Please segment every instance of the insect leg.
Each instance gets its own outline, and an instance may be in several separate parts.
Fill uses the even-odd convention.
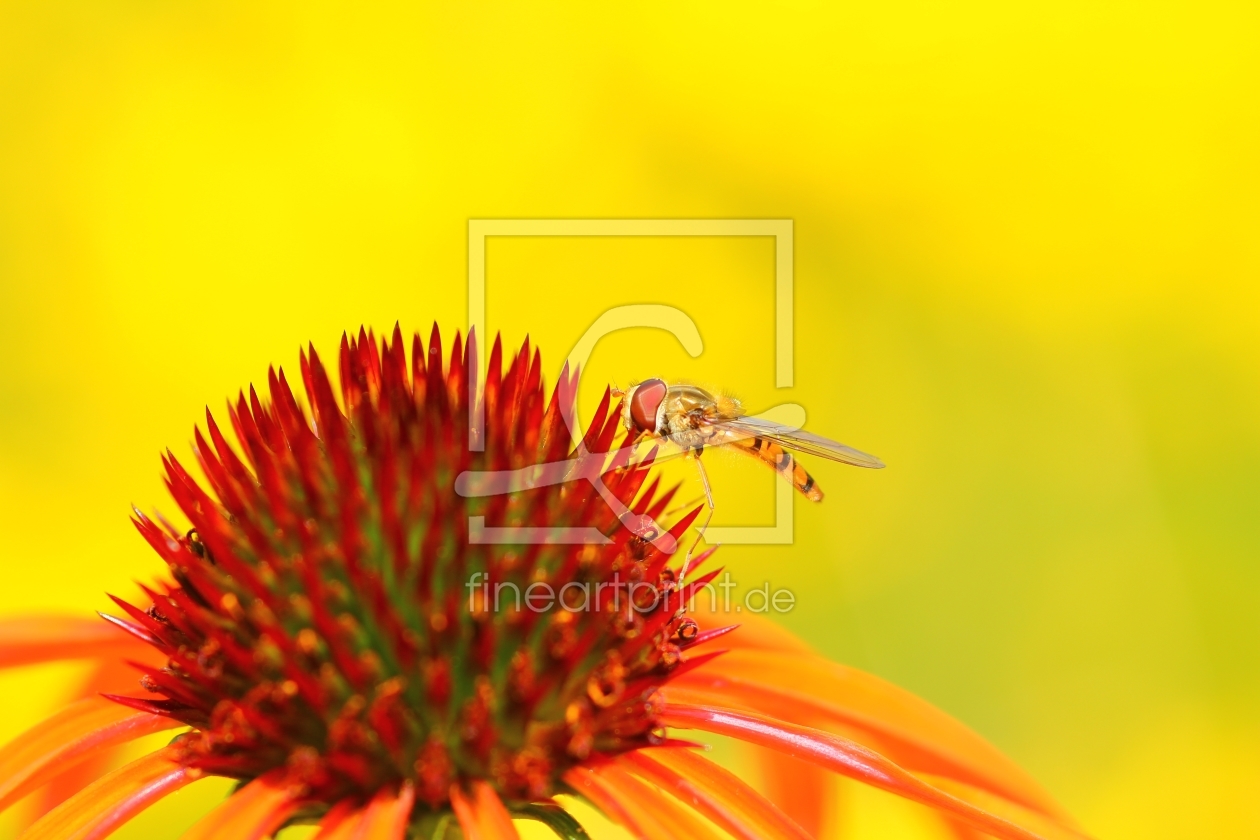
[[[705,493],[708,510],[704,523],[698,528],[696,537],[685,556],[683,565],[679,575],[678,584],[680,591],[684,583],[691,557],[711,520],[715,507],[710,485],[701,458],[697,453],[693,455]]]

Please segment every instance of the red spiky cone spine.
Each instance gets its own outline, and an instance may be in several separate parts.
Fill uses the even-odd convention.
[[[666,553],[630,531],[584,479],[477,498],[455,492],[456,477],[469,471],[500,471],[565,461],[576,456],[564,416],[572,404],[577,377],[565,372],[549,397],[543,388],[540,355],[525,344],[502,375],[501,346],[494,342],[484,387],[478,387],[475,343],[455,337],[446,366],[436,325],[426,348],[416,335],[408,362],[400,330],[379,344],[369,332],[341,342],[340,399],[313,346],[300,359],[307,410],[303,410],[283,372],[269,372],[269,404],[252,389],[228,407],[239,455],[210,416],[194,441],[209,493],[168,453],[167,487],[193,528],[187,532],[137,514],[136,525],[171,569],[172,581],[151,591],[148,610],[122,603],[126,627],[169,657],[167,668],[143,674],[148,696],[115,699],[192,725],[180,744],[181,761],[206,772],[248,780],[283,766],[313,804],[368,798],[383,787],[411,780],[423,805],[444,807],[453,782],[487,779],[509,803],[551,795],[563,773],[573,765],[660,741],[654,693],[674,672],[683,647],[712,638],[684,616]],[[632,512],[659,518],[673,496],[624,452],[599,459],[594,472]],[[489,527],[592,527],[608,537],[604,544],[486,544],[470,541],[469,516]],[[608,453],[619,430],[607,391],[582,441],[585,452]],[[515,592],[544,583],[557,593],[567,584],[582,610],[517,608]],[[484,399],[484,451],[469,451],[469,413],[476,398]],[[695,512],[669,530],[679,538]]]

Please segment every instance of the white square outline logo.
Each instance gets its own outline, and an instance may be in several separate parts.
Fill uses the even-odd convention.
[[[793,305],[794,224],[792,219],[468,219],[468,329],[480,337],[487,336],[485,285],[486,239],[491,236],[544,237],[715,237],[720,236],[773,237],[775,244],[775,388],[792,387],[794,360],[793,350],[794,330]],[[707,527],[704,540],[711,544],[791,544],[793,537],[793,487],[775,476],[775,525],[767,526]],[[534,542],[541,536],[536,529],[486,528],[481,517],[470,517],[470,538],[480,533],[486,542]],[[483,407],[479,400],[470,419],[470,447],[480,449],[478,430],[484,427]],[[668,307],[626,307],[630,308],[678,311]],[[669,311],[652,314],[668,316]]]

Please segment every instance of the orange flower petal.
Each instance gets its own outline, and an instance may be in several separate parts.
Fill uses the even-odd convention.
[[[354,840],[401,840],[405,837],[409,819],[414,802],[414,787],[408,782],[402,785],[399,791],[383,790],[377,794],[365,809],[358,832],[353,835]]]
[[[751,745],[746,745],[754,754],[754,759],[761,768],[766,798],[787,814],[811,836],[817,837],[822,835],[829,805],[833,798],[831,773],[815,764],[798,760],[777,751]]]
[[[509,813],[497,794],[489,784],[482,781],[477,781],[472,784],[478,818],[485,836],[491,840],[516,840],[518,835]]]
[[[493,789],[486,782],[476,781],[471,784],[471,798],[465,796],[458,784],[452,785],[451,792],[452,808],[468,840],[516,840],[519,836],[506,809]]]
[[[642,750],[624,754],[617,759],[638,775],[649,780],[699,812],[732,835],[750,840],[781,838],[785,840],[810,840],[810,836],[788,816],[733,774],[688,749],[666,748],[654,751],[662,760],[658,761]]]
[[[0,619],[0,668],[57,660],[110,656],[128,656],[152,649],[103,620],[69,616],[35,615],[22,617]]]
[[[278,829],[294,811],[299,803],[289,785],[285,783],[282,768],[261,776],[230,796],[183,835],[181,840],[259,840]]]
[[[80,762],[98,751],[160,731],[184,726],[179,721],[137,711],[100,698],[91,698],[74,703],[24,733],[0,749],[0,810],[5,809],[31,791],[60,775],[76,768]]]
[[[88,786],[39,820],[20,836],[20,840],[101,840],[153,803],[189,783],[193,778],[185,768],[171,761],[167,750],[162,750],[148,755],[110,773]]]
[[[986,835],[969,825],[950,818],[945,818],[944,822],[950,837],[954,838],[954,840],[985,840]]]
[[[451,785],[451,810],[455,812],[455,817],[468,840],[517,840],[519,836],[508,812],[495,790],[484,782],[473,782],[473,796],[467,797],[458,785]]]
[[[457,782],[451,786],[449,795],[452,809],[467,840],[485,840],[481,837],[479,826],[475,817],[472,804],[465,796]]]
[[[661,840],[670,836],[667,829],[648,811],[646,803],[636,799],[637,790],[620,787],[594,772],[591,768],[579,766],[568,771],[563,779],[575,790],[596,806],[608,819],[624,828],[639,840]],[[467,840],[477,840],[471,837]]]
[[[60,772],[36,794],[24,817],[23,829],[117,765],[122,744],[96,747],[86,758],[64,772]],[[93,664],[91,671],[75,693],[74,699],[100,699],[100,694],[124,694],[133,692],[138,682],[136,669],[119,660],[106,658]],[[154,649],[155,658],[161,660],[161,654]],[[154,667],[162,667],[159,661]],[[179,725],[172,721],[171,726]]]
[[[665,708],[660,720],[669,727],[699,729],[774,748],[825,767],[844,775],[956,816],[997,837],[1009,840],[1040,840],[1039,835],[1023,827],[953,796],[927,783],[880,755],[853,742],[825,732],[772,719],[764,716],[711,708],[670,705]]]
[[[16,821],[21,831],[119,764],[117,757],[121,747],[107,747],[96,751],[59,773],[33,795],[29,803],[17,817]]]
[[[314,840],[356,840],[365,815],[364,810],[357,807],[355,803],[348,801],[343,801],[331,809],[320,822],[320,828]]]
[[[910,770],[957,779],[1068,823],[1070,822],[1059,807],[1034,791],[1022,790],[1017,782],[1000,776],[991,768],[977,769],[974,763],[916,735],[908,735],[881,721],[872,721],[839,705],[776,686],[763,685],[726,676],[709,674],[709,684],[697,689],[700,679],[688,681],[687,687],[667,686],[662,693],[666,701],[685,705],[743,710],[814,727],[859,742]]]
[[[1087,836],[1072,827],[1066,827],[1037,812],[1019,806],[989,792],[951,779],[925,776],[925,780],[961,800],[1018,824],[1027,826],[1048,840],[1081,840]],[[977,834],[967,833],[965,828],[955,827],[955,835],[963,840],[980,840]]]
[[[886,750],[907,766],[960,780],[988,790],[1068,824],[1072,821],[1063,809],[1022,769],[973,731],[922,699],[873,676],[811,655],[789,655],[747,649],[734,651],[693,672],[683,674],[671,688],[705,692],[704,702],[696,695],[697,706],[717,700],[717,705],[730,705],[730,699],[777,718],[815,722],[832,721],[877,735]]]
[[[609,788],[616,791],[617,800],[634,812],[637,820],[645,826],[655,826],[649,834],[653,838],[688,840],[724,840],[727,836],[685,803],[644,781],[622,767],[620,762],[615,762],[595,768],[595,773],[608,784]]]

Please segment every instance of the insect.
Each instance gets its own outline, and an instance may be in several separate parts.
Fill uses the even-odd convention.
[[[649,379],[622,391],[614,388],[613,395],[622,398],[622,423],[636,439],[667,439],[696,462],[709,511],[704,524],[698,531],[702,534],[712,516],[714,504],[711,488],[700,457],[706,447],[724,445],[755,458],[773,469],[809,500],[819,502],[824,496],[813,477],[797,463],[792,451],[866,468],[883,468],[883,462],[878,458],[823,437],[763,419],[746,416],[739,401],[731,397],[712,394],[696,385],[682,384],[670,385],[660,379]],[[690,557],[690,550],[684,563],[684,573]]]

